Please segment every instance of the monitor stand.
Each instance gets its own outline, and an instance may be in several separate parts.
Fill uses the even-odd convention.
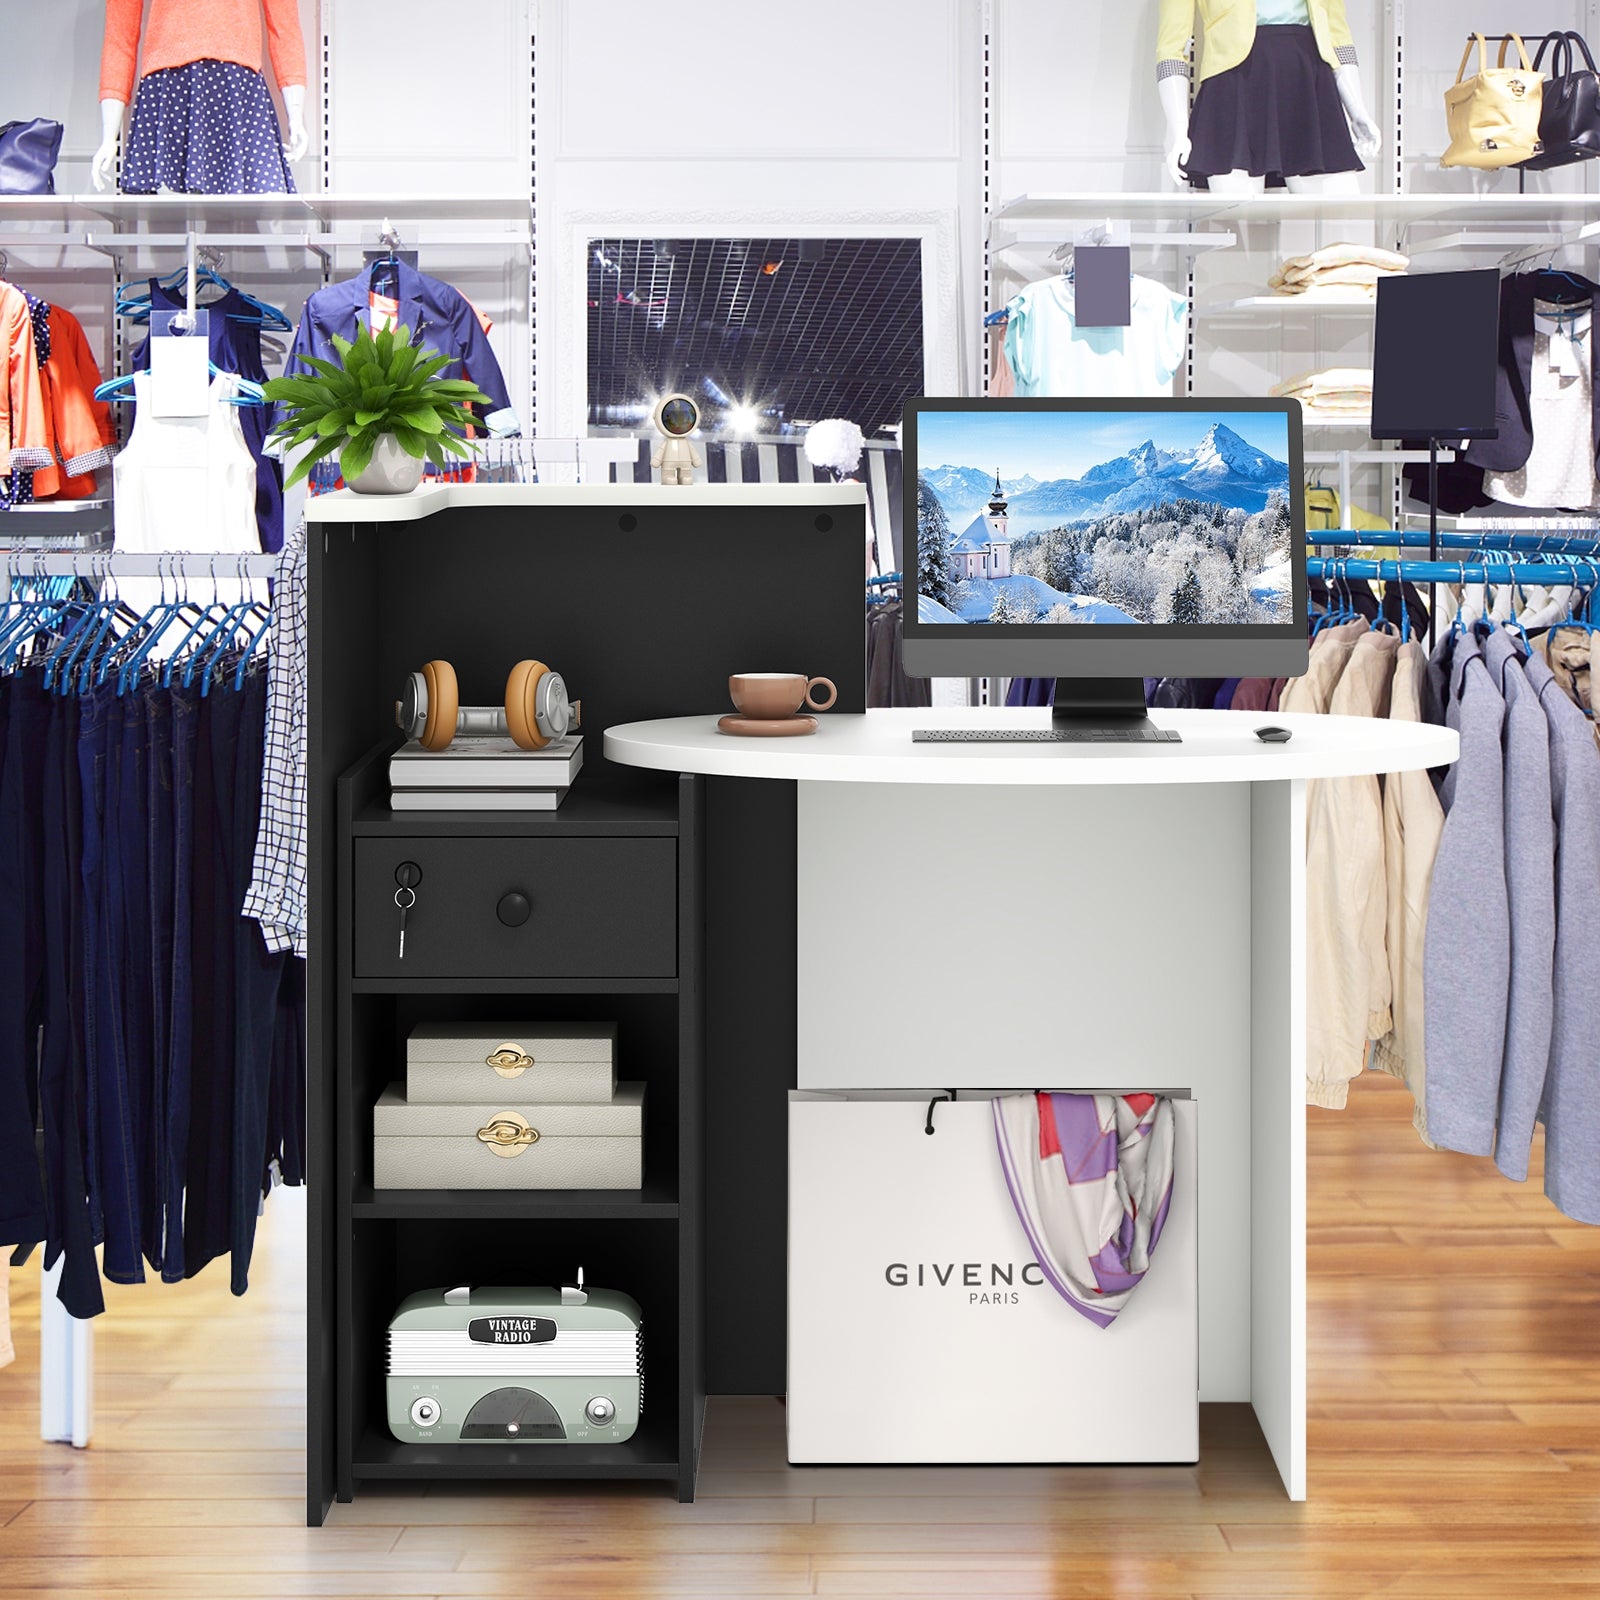
[[[1176,731],[1157,727],[1148,717],[1143,678],[1056,678],[1050,722],[1054,737],[1065,742],[1127,742],[1174,743],[1182,741]]]
[[[1178,743],[1182,739],[1175,730],[1159,728],[1149,719],[1145,705],[1143,679],[1138,678],[1056,679],[1050,724],[1045,727],[970,728],[912,731],[913,742],[946,743]]]

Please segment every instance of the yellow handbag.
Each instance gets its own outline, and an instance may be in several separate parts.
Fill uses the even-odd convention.
[[[1489,68],[1486,41],[1482,33],[1474,33],[1480,68],[1474,77],[1462,81],[1474,46],[1469,40],[1455,84],[1446,90],[1445,101],[1450,143],[1440,165],[1495,170],[1524,161],[1543,150],[1538,131],[1542,107],[1542,76],[1532,67],[1522,39],[1514,34],[1501,41],[1497,67]],[[1506,68],[1507,45],[1514,40],[1520,59],[1520,67]]]

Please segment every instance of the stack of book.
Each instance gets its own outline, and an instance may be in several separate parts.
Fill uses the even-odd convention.
[[[536,751],[522,750],[510,738],[462,736],[441,752],[427,751],[415,740],[404,745],[390,760],[391,806],[394,811],[552,811],[560,805],[583,763],[582,734],[571,734]]]

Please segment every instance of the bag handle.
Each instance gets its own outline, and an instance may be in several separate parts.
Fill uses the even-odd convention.
[[[1568,33],[1556,29],[1541,39],[1533,59],[1532,71],[1540,72],[1547,48],[1555,46],[1551,53],[1552,69],[1552,79],[1558,80],[1571,74],[1571,48]]]
[[[1471,56],[1474,41],[1476,41],[1479,55],[1479,76],[1488,71],[1487,42],[1482,33],[1474,33],[1468,42],[1462,58],[1456,81],[1458,85],[1464,81],[1467,67]]]
[[[1590,72],[1600,72],[1584,35],[1574,30],[1568,30],[1565,37],[1574,44],[1581,53]]]
[[[1508,34],[1501,39],[1497,62],[1498,68],[1504,69],[1506,65],[1506,54],[1509,43],[1516,42],[1522,69],[1530,73],[1534,70],[1527,54],[1524,42],[1520,35]],[[1480,42],[1483,36],[1479,35]]]

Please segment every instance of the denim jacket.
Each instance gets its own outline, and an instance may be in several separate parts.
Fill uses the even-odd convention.
[[[403,260],[395,263],[398,324],[413,331],[433,353],[449,356],[452,363],[439,376],[450,378],[466,377],[491,397],[492,405],[483,419],[490,432],[501,435],[517,434],[521,427],[507,392],[502,372],[474,309],[460,293],[449,285],[420,273]],[[284,372],[290,376],[305,370],[301,357],[337,360],[332,336],[354,340],[359,326],[367,324],[372,274],[368,271],[315,293],[306,303]]]

